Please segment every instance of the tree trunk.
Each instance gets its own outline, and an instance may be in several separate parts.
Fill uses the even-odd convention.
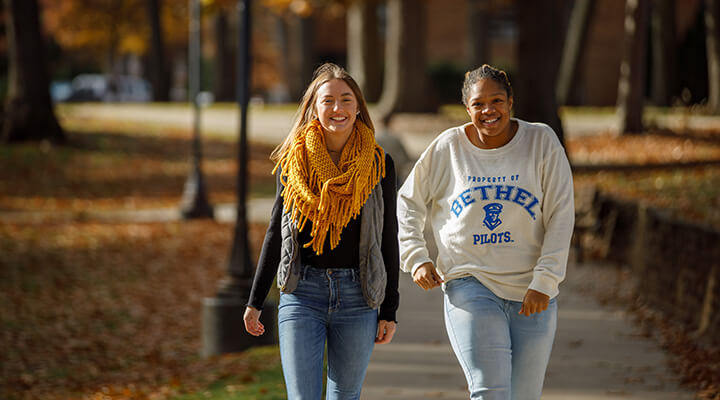
[[[348,69],[360,87],[366,100],[373,102],[378,100],[382,89],[382,59],[377,32],[377,0],[353,0],[347,10],[347,27],[348,33],[347,37]]]
[[[651,6],[651,21],[652,69],[651,96],[653,104],[660,106],[669,106],[673,95],[676,94],[679,81],[677,69],[675,23],[674,0],[654,0]]]
[[[110,16],[109,26],[107,27],[108,37],[107,70],[113,80],[115,80],[116,76],[123,74],[121,62],[118,61],[121,38],[120,30],[121,30],[120,24],[122,0],[113,0],[108,4]]]
[[[305,89],[312,79],[313,68],[312,19],[308,17],[293,15],[289,25],[289,65],[287,78],[289,93],[292,101],[300,101]]]
[[[167,67],[164,48],[164,38],[161,20],[161,0],[147,0],[146,3],[151,34],[150,43],[150,69],[153,98],[154,101],[169,101],[170,82]]]
[[[7,33],[9,52],[9,86],[5,106],[5,115],[1,138],[3,142],[47,139],[57,143],[64,142],[66,138],[55,116],[49,92],[49,81],[46,65],[44,46],[39,23],[39,12],[37,0],[5,0],[5,9],[7,13]]]
[[[567,105],[569,100],[571,89],[575,81],[579,62],[587,35],[587,28],[592,17],[592,13],[594,6],[594,0],[578,0],[574,3],[568,29],[565,39],[556,88],[557,105]]]
[[[488,26],[488,0],[467,0],[468,11],[467,16],[469,37],[468,44],[468,69],[475,69],[484,64],[489,64]]]
[[[649,0],[627,0],[625,8],[625,37],[623,47],[623,58],[621,62],[618,90],[617,112],[620,122],[619,133],[624,134],[640,134],[644,129],[642,118],[644,103],[645,73],[646,65],[647,35],[647,25],[649,10]]]
[[[559,57],[560,49],[555,43],[562,43],[560,29],[551,29],[561,25],[556,2],[549,3],[532,0],[521,0],[517,4],[518,44],[517,50],[518,68],[515,83],[514,110],[517,117],[530,121],[546,123],[554,130],[560,140],[564,145],[564,135],[555,97],[555,84],[557,77],[557,66],[556,61]]]
[[[219,10],[214,19],[216,52],[214,84],[213,88],[214,96],[217,101],[233,101],[235,92],[234,71],[232,51],[228,42],[229,35],[228,19],[225,11]]]
[[[720,114],[720,1],[716,0],[706,0],[705,3],[706,8],[705,13],[706,40],[708,67],[708,90],[709,94],[708,99],[708,105],[709,111],[715,114]]]
[[[428,84],[426,66],[425,31],[425,2],[419,2],[415,0],[387,0],[387,29],[384,82],[382,95],[377,107],[377,113],[382,121],[386,126],[393,114],[400,112],[421,112],[430,111],[436,106],[428,95]]]

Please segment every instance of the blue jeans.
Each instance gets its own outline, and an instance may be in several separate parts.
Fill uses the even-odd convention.
[[[278,315],[279,338],[282,366],[289,400],[320,400],[322,395],[324,350],[327,343],[327,400],[359,399],[362,386],[376,337],[378,311],[370,308],[363,298],[358,270],[354,269],[328,269],[305,266],[296,290],[292,293],[281,293]]]
[[[473,276],[447,281],[444,299],[446,327],[451,345],[466,376],[471,399],[496,400],[540,400],[544,378],[554,339],[557,323],[557,303],[555,298],[551,300],[547,310],[527,317],[518,314],[522,303],[502,299],[495,295]]]

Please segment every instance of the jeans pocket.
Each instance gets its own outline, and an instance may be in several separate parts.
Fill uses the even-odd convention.
[[[304,295],[309,295],[314,297],[319,293],[324,293],[327,289],[327,285],[323,282],[316,278],[314,279],[301,279],[298,283],[297,287],[294,292],[295,294],[303,296]]]

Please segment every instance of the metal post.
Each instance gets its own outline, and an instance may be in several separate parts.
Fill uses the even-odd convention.
[[[238,4],[238,15],[240,23],[238,35],[239,44],[237,55],[237,91],[236,95],[239,111],[239,122],[237,163],[238,167],[237,182],[237,216],[233,243],[228,270],[230,277],[231,287],[226,286],[221,289],[219,295],[234,295],[238,294],[249,295],[249,291],[254,268],[250,259],[248,243],[248,230],[246,206],[247,188],[247,167],[248,163],[247,156],[247,116],[250,92],[249,88],[250,82],[250,37],[251,33],[250,18],[250,0],[241,0]]]
[[[184,218],[213,218],[213,209],[207,198],[205,183],[201,167],[202,159],[202,144],[200,136],[201,124],[201,116],[199,98],[201,83],[201,10],[200,0],[189,0],[190,19],[189,24],[189,50],[188,55],[189,69],[188,90],[193,109],[193,137],[192,142],[191,171],[185,183],[183,195],[181,202],[181,212]]]
[[[248,334],[244,328],[243,315],[248,300],[254,268],[251,261],[248,243],[248,228],[246,207],[247,185],[247,115],[250,91],[250,41],[251,29],[250,0],[239,0],[237,7],[239,23],[237,65],[237,98],[240,118],[239,122],[237,194],[237,216],[228,270],[228,277],[221,282],[216,298],[205,298],[203,321],[203,355],[208,356],[243,350],[254,345],[275,343],[275,305],[267,300],[260,321],[267,327],[264,335],[256,338]]]

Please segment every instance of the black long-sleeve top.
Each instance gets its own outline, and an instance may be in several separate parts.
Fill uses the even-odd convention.
[[[381,249],[387,274],[387,282],[384,300],[380,307],[379,320],[396,321],[396,314],[399,304],[398,279],[399,272],[398,227],[396,212],[396,173],[394,163],[390,155],[385,153],[385,176],[381,181],[383,191],[384,211]],[[276,196],[254,279],[248,303],[252,307],[261,309],[278,269],[280,259],[281,241],[281,221],[283,209],[283,199],[281,195],[283,188],[279,178],[281,170],[276,172],[277,180]],[[302,265],[311,265],[322,268],[358,268],[359,253],[360,217],[351,220],[341,233],[340,241],[337,247],[330,251],[329,235],[326,239],[323,254],[317,255],[310,247],[306,248],[301,246],[311,240],[312,223],[308,220],[303,230],[298,233],[298,240],[301,248],[300,253]]]

